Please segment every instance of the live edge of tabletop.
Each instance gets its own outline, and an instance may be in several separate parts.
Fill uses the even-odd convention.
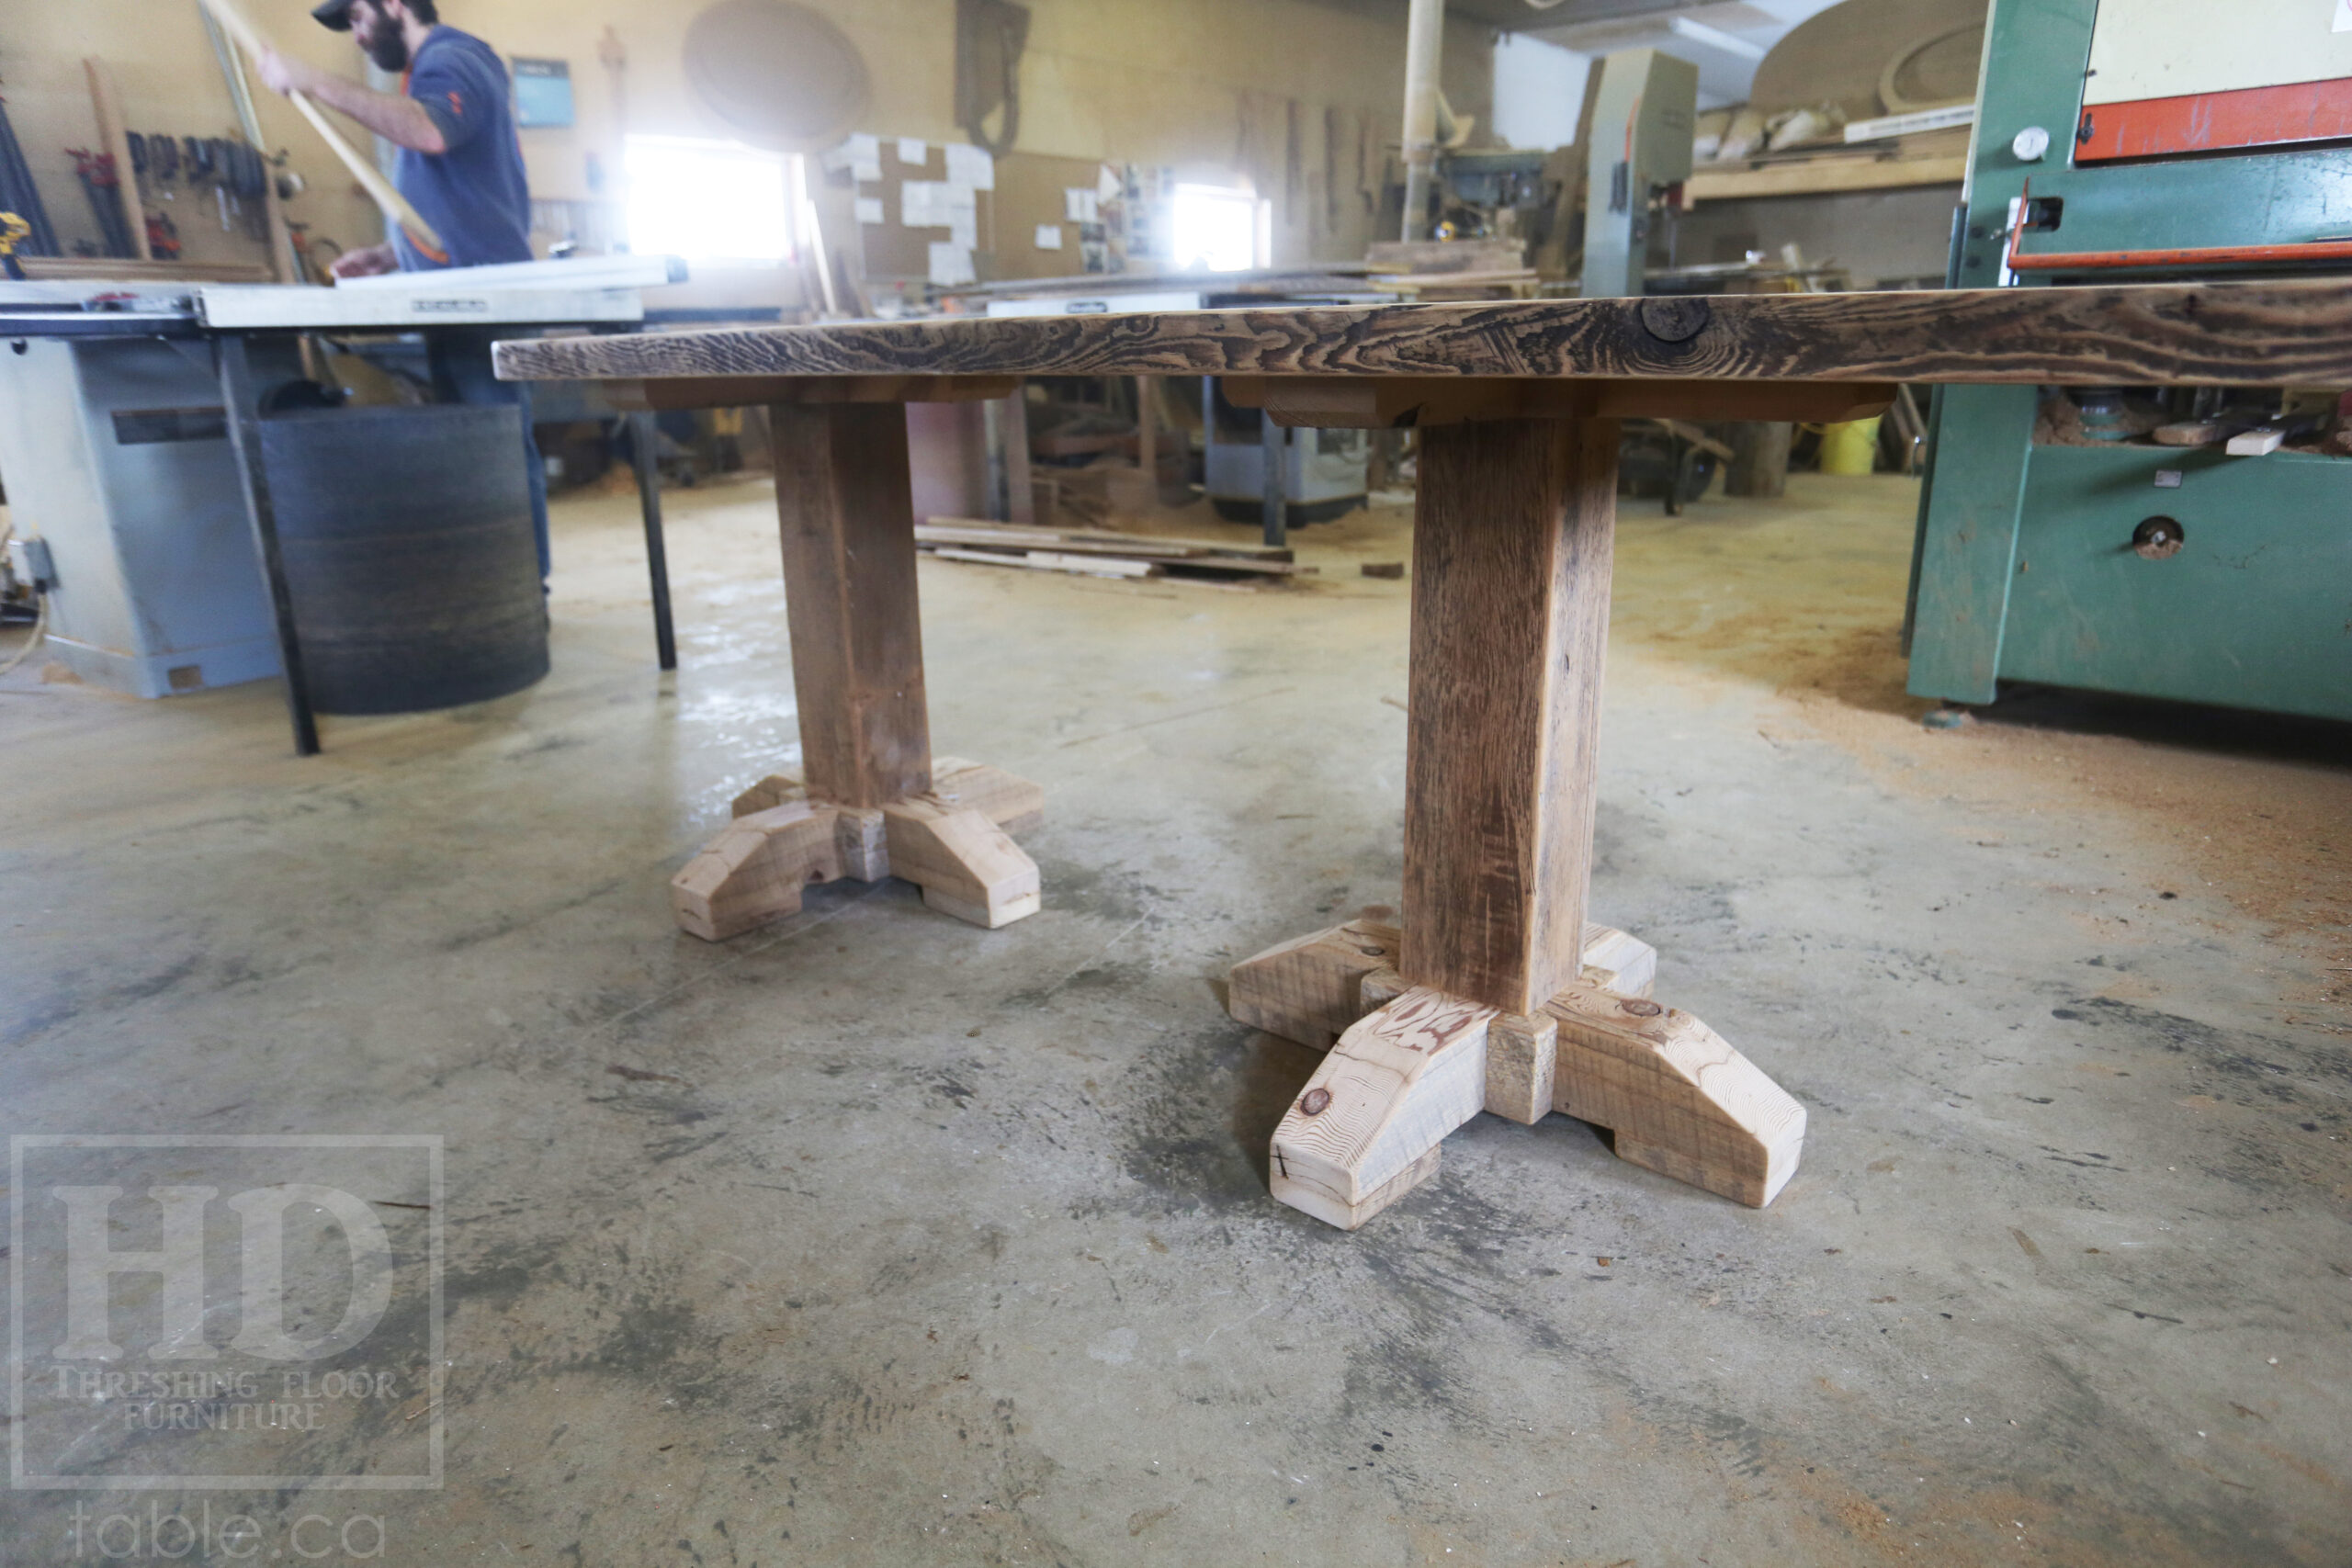
[[[1883,409],[1899,382],[2352,387],[2352,290],[2335,282],[2244,283],[1297,308],[1060,318],[944,319],[509,342],[497,347],[500,375],[515,379],[595,379],[643,408],[770,404],[803,767],[747,790],[731,822],[673,882],[679,923],[715,941],[797,909],[803,886],[836,877],[904,876],[944,913],[997,928],[1039,908],[1037,869],[1010,836],[1042,819],[1044,790],[988,765],[931,757],[923,688],[903,402],[1004,397],[1035,375],[1208,375],[1284,425],[1419,429],[1402,907],[1283,942],[1234,967],[1227,1004],[1236,1019],[1328,1053],[1275,1131],[1269,1167],[1274,1197],[1350,1230],[1433,1176],[1444,1135],[1482,1111],[1532,1123],[1555,1109],[1611,1130],[1619,1157],[1751,1206],[1769,1203],[1797,1168],[1804,1108],[1702,1021],[1651,998],[1657,955],[1637,939],[1587,920],[1597,739],[1611,580],[1618,417],[1843,420]]]

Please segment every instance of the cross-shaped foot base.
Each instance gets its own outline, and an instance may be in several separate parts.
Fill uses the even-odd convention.
[[[1271,1144],[1272,1190],[1276,1198],[1332,1224],[1351,1230],[1436,1173],[1441,1139],[1483,1110],[1532,1124],[1554,1109],[1611,1130],[1619,1157],[1755,1207],[1769,1203],[1796,1169],[1805,1125],[1804,1109],[1698,1019],[1649,999],[1657,955],[1645,943],[1605,927],[1586,925],[1582,975],[1532,1015],[1515,1015],[1405,983],[1393,967],[1402,948],[1398,928],[1367,918],[1276,946],[1234,967],[1228,1009],[1238,1021],[1330,1053],[1284,1115]]]
[[[673,878],[673,906],[681,928],[706,940],[718,942],[799,910],[806,886],[842,877],[869,882],[894,875],[920,886],[929,907],[992,930],[1036,912],[1041,904],[1037,866],[1009,836],[1043,822],[1043,791],[1038,785],[989,765],[942,757],[933,762],[932,789],[875,808],[850,807],[809,799],[797,772],[773,774],[735,798],[735,819]]]

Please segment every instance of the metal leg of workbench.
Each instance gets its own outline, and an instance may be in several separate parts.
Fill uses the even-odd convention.
[[[653,412],[640,412],[628,415],[645,537],[659,666],[663,671],[675,670],[677,663],[659,485],[658,460],[658,432]]]
[[[1286,543],[1286,526],[1283,463],[1286,455],[1283,427],[1278,424],[1271,412],[1261,412],[1262,471],[1262,525],[1264,545],[1280,547]]]
[[[270,483],[260,447],[260,412],[250,367],[246,337],[240,333],[225,333],[216,341],[216,359],[226,414],[225,423],[245,497],[246,512],[272,605],[288,704],[298,755],[311,756],[321,751],[277,533]]]

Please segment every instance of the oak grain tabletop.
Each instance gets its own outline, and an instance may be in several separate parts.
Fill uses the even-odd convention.
[[[1060,317],[947,318],[523,340],[497,345],[498,374],[508,379],[621,379],[906,376],[1164,375],[2045,383],[2352,387],[2352,287],[2337,279],[2051,288],[1297,307]]]

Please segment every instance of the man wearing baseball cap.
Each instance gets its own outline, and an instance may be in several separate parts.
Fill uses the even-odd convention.
[[[389,95],[265,49],[258,66],[265,84],[280,94],[300,91],[391,141],[399,148],[393,184],[442,241],[438,250],[398,225],[390,243],[345,251],[333,265],[338,277],[530,261],[529,199],[503,62],[483,40],[439,22],[435,0],[323,0],[311,13],[324,28],[349,32],[368,60],[388,73],[401,73],[401,92]],[[518,405],[524,410],[524,447],[543,580],[549,569],[544,468],[530,428],[527,399],[521,384],[497,381],[491,363],[492,331],[440,330],[427,336],[435,393],[440,400],[477,405]]]
[[[338,276],[530,261],[528,195],[503,62],[482,39],[439,23],[435,0],[323,0],[311,14],[329,29],[349,32],[368,58],[385,72],[403,73],[400,94],[387,94],[266,50],[259,66],[265,84],[281,94],[300,90],[390,141],[400,149],[393,183],[447,247],[436,251],[402,231],[388,244],[347,252],[334,265]]]

